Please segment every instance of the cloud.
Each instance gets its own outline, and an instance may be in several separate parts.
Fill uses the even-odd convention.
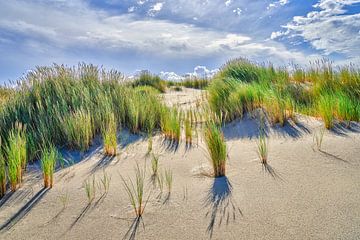
[[[269,10],[280,7],[284,6],[290,3],[290,0],[278,0],[280,1],[276,1],[269,4],[267,8]]]
[[[319,9],[310,12],[305,16],[297,16],[293,17],[293,20],[284,26],[283,25],[284,31],[273,32],[271,35],[271,39],[289,38],[299,38],[308,43],[316,50],[321,51],[324,55],[337,54],[343,54],[349,58],[356,58],[360,53],[360,36],[359,32],[360,26],[360,13],[349,13],[346,7],[360,2],[360,0],[321,0],[312,7]]]
[[[120,53],[131,50],[137,54],[148,54],[160,58],[203,58],[212,57],[229,58],[243,56],[248,56],[259,59],[275,57],[274,61],[283,62],[293,61],[300,62],[306,61],[305,56],[299,52],[288,50],[281,44],[271,41],[257,41],[247,35],[214,30],[196,26],[186,23],[176,23],[168,20],[152,19],[140,19],[131,14],[112,15],[101,10],[94,10],[85,3],[79,0],[69,3],[64,1],[60,6],[53,3],[39,2],[33,3],[25,1],[17,1],[5,2],[0,10],[0,15],[4,16],[0,20],[0,30],[20,34],[29,42],[38,43],[36,47],[46,46],[58,49],[85,48]],[[161,10],[164,5],[156,3],[153,7],[154,10]],[[145,4],[145,1],[138,1],[138,4]],[[76,1],[77,7],[72,8]]]
[[[154,15],[161,11],[162,7],[163,9],[163,3],[161,2],[157,2],[159,3],[154,4],[148,12],[148,15],[151,16],[156,16]]]
[[[181,81],[187,78],[210,78],[214,76],[219,70],[220,69],[214,69],[210,70],[205,66],[196,66],[193,72],[187,73],[183,75],[178,75],[177,73],[173,72],[167,72],[161,71],[159,75],[162,79],[173,81]]]

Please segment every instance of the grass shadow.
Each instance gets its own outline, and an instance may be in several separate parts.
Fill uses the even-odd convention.
[[[144,231],[145,229],[145,225],[143,220],[141,216],[135,218],[130,226],[129,230],[126,233],[123,238],[123,240],[127,239],[130,240],[134,240],[138,231],[141,222],[143,226]]]
[[[179,147],[179,142],[175,140],[167,139],[169,138],[164,138],[161,144],[162,148],[163,146],[165,150],[169,152],[173,152],[173,153],[177,152],[177,151]]]
[[[237,214],[243,215],[240,209],[236,205],[232,197],[232,186],[230,182],[226,176],[222,177],[214,178],[213,184],[208,191],[204,202],[204,206],[210,210],[206,213],[206,217],[210,216],[210,221],[207,228],[206,232],[208,233],[210,238],[212,238],[215,225],[218,221],[219,228],[225,219],[227,226],[231,220],[235,222]]]
[[[263,163],[265,164],[262,164],[263,170],[265,173],[269,174],[272,178],[276,179],[283,180],[281,176],[272,166],[267,163]]]
[[[350,164],[349,161],[346,160],[333,154],[327,152],[320,149],[319,152],[326,156],[342,162]]]
[[[4,195],[2,199],[0,199],[0,209],[2,208],[5,203],[6,205],[6,203],[11,197],[12,195],[13,197],[14,192],[10,191],[8,193]]]
[[[348,125],[342,122],[341,122],[334,124],[333,128],[330,129],[330,132],[336,135],[345,137],[348,136],[348,133],[360,133],[360,123],[354,122],[350,122],[350,124]]]
[[[0,227],[0,231],[7,230],[8,230],[11,228],[18,222],[22,219],[30,212],[32,208],[36,206],[39,201],[43,198],[49,189],[47,188],[43,188],[38,192],[17,212]]]
[[[100,169],[104,169],[112,163],[112,161],[118,156],[111,156],[103,155],[101,158],[90,171],[91,174],[95,173],[96,171]]]
[[[88,203],[82,210],[78,216],[75,220],[70,226],[69,230],[70,230],[79,222],[83,219],[86,214],[90,209],[92,205],[91,203]]]

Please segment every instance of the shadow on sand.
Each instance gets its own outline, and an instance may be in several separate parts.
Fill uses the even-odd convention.
[[[225,219],[226,225],[228,225],[231,221],[235,221],[237,214],[243,215],[240,209],[236,205],[232,198],[232,185],[226,176],[222,177],[214,178],[213,184],[210,188],[204,201],[204,207],[209,208],[206,214],[206,217],[210,217],[210,221],[206,231],[208,233],[210,238],[212,238],[213,233],[216,222],[219,228]]]
[[[136,239],[135,238],[140,225],[141,223],[145,231],[145,225],[143,220],[141,216],[140,217],[136,217],[132,222],[129,229],[126,233],[123,238],[123,240],[127,239],[132,240]]]
[[[348,136],[348,133],[360,133],[360,123],[352,122],[348,125],[344,123],[340,122],[341,123],[336,123],[330,131],[332,133],[339,136],[344,136],[344,137]]]
[[[167,139],[169,138],[164,138],[162,141],[161,145],[166,151],[175,153],[175,151],[176,153],[179,147],[179,142],[175,140]]]
[[[229,140],[244,139],[249,139],[258,138],[260,134],[260,130],[262,128],[267,137],[272,131],[276,135],[283,137],[289,137],[295,139],[302,137],[303,135],[310,134],[311,132],[310,128],[304,124],[300,122],[286,121],[284,126],[277,125],[271,126],[267,120],[263,127],[260,126],[260,122],[257,118],[253,117],[248,114],[246,114],[242,119],[234,121],[230,123],[223,127],[224,137]]]
[[[7,230],[8,230],[12,227],[18,222],[22,219],[30,212],[32,208],[36,206],[39,201],[43,198],[49,189],[47,188],[42,188],[39,192],[32,197],[28,202],[5,223],[0,227],[0,231]]]
[[[276,168],[274,168],[267,163],[263,163],[265,164],[262,164],[263,170],[266,174],[268,174],[275,179],[283,180],[281,176],[275,169]]]

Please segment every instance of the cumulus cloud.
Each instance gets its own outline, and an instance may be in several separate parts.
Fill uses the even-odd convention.
[[[159,75],[162,79],[173,81],[181,81],[187,78],[197,78],[208,79],[213,77],[219,70],[220,69],[209,69],[205,66],[196,66],[193,72],[191,72],[181,75],[176,74],[178,73],[172,72],[167,72],[161,71]]]
[[[283,26],[284,31],[273,32],[271,35],[271,39],[284,38],[294,38],[299,37],[304,41],[309,43],[313,48],[322,52],[327,55],[335,53],[345,54],[347,57],[354,58],[360,54],[360,36],[359,32],[360,26],[360,13],[348,13],[346,7],[360,2],[360,0],[321,0],[312,7],[319,9],[310,12],[305,16],[295,16],[291,22]]]

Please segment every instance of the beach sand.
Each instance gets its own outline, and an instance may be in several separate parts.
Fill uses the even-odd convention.
[[[0,203],[0,239],[121,239],[134,237],[138,239],[339,239],[360,239],[360,126],[354,122],[350,130],[339,126],[334,130],[325,133],[321,152],[314,147],[313,135],[323,124],[316,119],[299,115],[296,123],[287,123],[285,127],[276,126],[267,128],[269,140],[269,164],[266,168],[260,163],[257,153],[258,121],[249,116],[228,124],[223,128],[228,150],[227,177],[219,178],[208,177],[205,173],[211,173],[211,168],[206,149],[200,133],[190,148],[186,147],[184,141],[175,149],[164,144],[160,134],[153,139],[153,153],[159,156],[160,172],[171,169],[173,176],[173,187],[169,197],[165,187],[162,195],[151,181],[151,156],[146,156],[148,142],[146,138],[133,135],[124,130],[120,135],[119,155],[114,158],[106,158],[102,153],[101,140],[96,138],[90,150],[84,154],[63,150],[63,156],[76,164],[56,172],[54,188],[47,190],[42,189],[42,176],[37,164],[30,165],[23,186],[12,195],[8,194]],[[134,223],[134,215],[121,178],[134,177],[134,169],[137,163],[146,169],[146,190],[145,197],[148,201],[141,221]],[[83,182],[95,175],[97,183],[101,178],[104,171],[111,176],[110,189],[106,196],[101,197],[101,191],[97,189],[95,201],[88,207]],[[201,98],[201,91],[187,89],[182,92],[172,92],[165,94],[165,101],[172,105],[181,103],[185,109],[195,107],[197,99]],[[61,196],[68,195],[67,207],[63,208]]]

